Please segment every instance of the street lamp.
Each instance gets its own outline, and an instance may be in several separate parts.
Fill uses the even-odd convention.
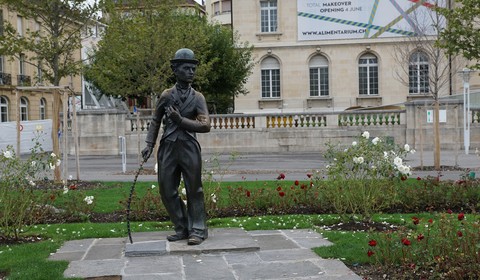
[[[462,76],[463,80],[463,89],[464,87],[463,96],[463,110],[464,116],[463,114],[464,120],[464,142],[465,154],[469,155],[470,137],[470,122],[471,124],[470,117],[470,87],[469,83],[470,77],[471,72],[475,71],[467,68],[463,68],[463,70],[459,72]]]

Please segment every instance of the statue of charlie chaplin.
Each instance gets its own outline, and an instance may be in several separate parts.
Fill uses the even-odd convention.
[[[189,49],[183,48],[177,51],[171,62],[171,67],[176,77],[176,85],[162,93],[157,101],[156,108],[146,139],[147,147],[141,152],[145,161],[149,158],[154,148],[162,120],[164,124],[164,131],[160,141],[158,152],[158,182],[162,201],[174,226],[175,234],[167,236],[167,240],[172,241],[188,239],[188,245],[197,245],[203,242],[208,236],[203,188],[201,179],[202,163],[200,145],[196,138],[196,133],[205,133],[210,131],[210,121],[206,102],[204,96],[191,87],[198,62],[195,58],[193,51]],[[183,175],[187,197],[187,204],[186,206],[177,192]]]

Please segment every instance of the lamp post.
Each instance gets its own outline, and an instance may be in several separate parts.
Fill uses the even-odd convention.
[[[463,68],[463,70],[459,72],[462,76],[463,80],[463,89],[464,87],[463,96],[463,110],[464,116],[463,114],[464,120],[464,142],[465,154],[469,155],[470,137],[470,122],[471,124],[470,117],[470,84],[469,86],[470,75],[473,70],[467,68]]]

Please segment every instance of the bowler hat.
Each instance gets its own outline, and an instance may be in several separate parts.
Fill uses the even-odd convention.
[[[198,60],[196,59],[193,51],[187,48],[182,48],[178,50],[177,50],[173,59],[170,60],[171,63],[184,62],[189,63],[198,64]]]

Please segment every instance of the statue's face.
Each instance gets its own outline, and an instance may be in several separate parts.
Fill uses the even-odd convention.
[[[174,71],[178,82],[191,83],[192,83],[195,75],[196,68],[196,64],[190,63],[182,63],[178,65]]]

